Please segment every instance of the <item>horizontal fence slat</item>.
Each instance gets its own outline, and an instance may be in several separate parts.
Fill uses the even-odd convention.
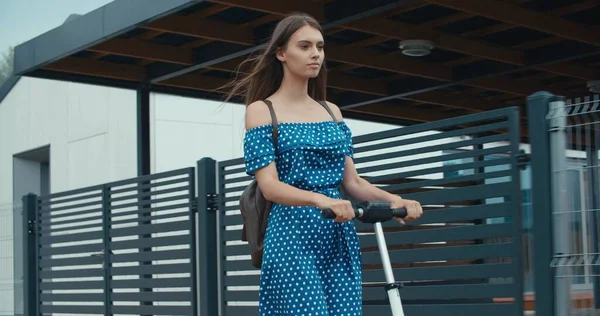
[[[103,217],[102,212],[101,214],[101,209],[97,209],[98,215],[96,216],[81,218],[75,218],[67,220],[55,221],[57,220],[47,221],[42,221],[38,226],[43,233],[47,231],[53,231],[54,227],[61,225],[72,224],[77,224],[82,222],[95,221],[102,221]],[[101,225],[100,223],[96,225]]]
[[[224,215],[223,218],[224,218],[223,223],[225,226],[238,225],[242,225],[243,223],[243,217],[240,215],[242,214],[237,214],[233,215]]]
[[[405,160],[403,161],[377,165],[368,167],[363,167],[356,170],[361,174],[392,169],[402,168],[435,163],[442,163],[446,161],[451,161],[461,159],[472,158],[480,156],[487,156],[487,155],[504,153],[510,150],[510,146],[500,146],[479,150],[467,150],[462,152],[444,155],[444,154],[435,155],[435,156],[417,159]]]
[[[465,279],[492,278],[511,277],[514,273],[514,264],[508,263],[488,263],[484,264],[477,264],[457,265],[445,266],[423,267],[401,268],[392,269],[397,281],[415,281],[432,280],[455,279]],[[383,270],[379,269],[371,269],[369,270],[363,270],[363,282],[380,282],[385,279]]]
[[[231,291],[226,291],[225,295],[224,295],[227,301],[258,301],[259,299],[259,294],[258,290],[229,290]]]
[[[497,158],[499,159],[477,161],[458,164],[445,165],[445,166],[414,170],[402,172],[391,173],[384,175],[369,177],[368,176],[369,182],[376,183],[384,181],[390,181],[398,179],[404,179],[414,177],[453,171],[473,169],[496,166],[508,165],[512,162],[510,158]]]
[[[227,306],[225,307],[226,315],[233,315],[254,316],[258,316],[259,314],[259,310],[258,306]]]
[[[497,197],[511,196],[513,186],[518,185],[511,182],[506,183],[490,184],[474,186],[463,188],[458,188],[434,191],[427,192],[411,193],[404,194],[402,198],[419,201],[421,205],[441,205],[454,202],[480,200]]]
[[[514,304],[502,303],[491,303],[487,304],[483,303],[484,304],[426,304],[420,305],[404,304],[403,308],[405,315],[432,315],[455,316],[477,315],[494,316],[518,315],[516,306]],[[390,307],[387,305],[363,305],[363,313],[366,315],[390,315]]]
[[[191,255],[191,249],[183,249],[181,250],[173,250],[153,251],[139,252],[124,254],[119,254],[111,255],[110,258],[111,262],[115,263],[130,262],[139,262],[146,261],[165,260],[190,259]]]
[[[57,212],[62,211],[77,209],[83,208],[91,206],[100,205],[102,204],[102,199],[97,199],[99,200],[85,202],[79,203],[75,203],[70,205],[58,207],[48,208],[43,208],[45,207],[40,208],[40,212],[43,213],[48,213],[52,214]]]
[[[91,290],[89,289],[102,290],[104,287],[104,281],[64,281],[58,282],[55,281],[51,282],[40,282],[39,289],[43,291],[46,290]]]
[[[254,285],[258,286],[260,281],[260,275],[258,274],[256,275],[228,275],[224,277],[224,285],[227,286],[254,286]]]
[[[191,292],[185,292],[181,291],[173,292],[168,292],[162,291],[164,292],[121,292],[111,293],[111,298],[113,301],[124,302],[140,302],[144,301],[167,302],[188,302],[192,300]]]
[[[145,224],[110,230],[109,233],[111,238],[118,237],[129,236],[149,234],[156,233],[161,233],[190,230],[190,224],[188,220],[181,221],[171,222],[166,223],[156,224]]]
[[[50,200],[57,199],[63,197],[73,196],[73,198],[76,198],[75,195],[80,196],[84,196],[83,193],[93,192],[96,191],[101,191],[97,193],[100,193],[100,195],[103,188],[103,185],[93,185],[95,186],[91,186],[72,190],[60,192],[53,193],[44,195],[41,195],[37,198],[41,201],[46,202]]]
[[[157,182],[152,182],[150,183],[146,182],[138,183],[137,185],[124,188],[117,189],[113,188],[109,192],[111,196],[114,195],[121,194],[126,192],[147,190],[152,188],[169,185],[176,184],[183,182],[188,182],[190,178],[186,177],[181,177],[183,178],[178,178],[170,180]]]
[[[73,202],[90,199],[99,199],[103,196],[101,191],[84,195],[80,195],[62,199],[58,199],[50,200],[46,199],[41,196],[41,200],[39,203],[40,208],[45,209],[47,209],[47,205],[48,206],[56,204],[61,204]]]
[[[102,214],[103,210],[100,203],[99,204],[98,208],[92,208],[74,212],[70,212],[61,214],[52,214],[48,212],[41,212],[39,218],[40,224],[51,223],[55,220],[60,218],[71,217],[75,218],[79,217],[80,220],[87,220],[93,217],[85,215],[93,215]]]
[[[244,260],[226,260],[224,264],[226,272],[227,271],[256,271],[257,269],[252,264],[249,258]]]
[[[459,299],[475,299],[507,297],[513,297],[516,292],[516,284],[462,284],[458,285],[448,285],[412,286],[412,285],[401,287],[400,292],[402,300],[417,300],[440,299],[446,300]],[[387,298],[384,287],[363,287],[363,300],[367,301],[374,300],[381,300]]]
[[[148,216],[139,216],[127,219],[117,220],[112,220],[110,225],[118,225],[132,223],[149,222],[147,221],[161,220],[175,218],[181,218],[185,216],[189,217],[192,213],[188,210],[180,212]]]
[[[105,297],[105,293],[62,293],[58,294],[50,293],[41,293],[40,298],[42,302],[104,302]]]
[[[359,146],[355,149],[355,153],[360,153],[368,151],[372,151],[381,149],[397,147],[417,144],[421,144],[426,142],[440,140],[446,140],[456,138],[458,143],[460,136],[473,135],[475,134],[488,132],[508,127],[506,126],[509,124],[505,121],[487,125],[483,125],[470,127],[437,133],[434,133],[427,135],[405,138],[403,139],[375,144],[371,145]],[[479,138],[472,138],[480,143],[485,143],[485,137],[481,137]]]
[[[413,249],[393,250],[388,252],[392,263],[405,263],[429,261],[452,260],[478,259],[500,257],[511,257],[514,253],[514,243],[496,243],[494,244],[482,244],[462,246],[441,247],[417,249]],[[363,264],[379,264],[381,260],[378,250],[373,252],[366,252],[362,254]]]
[[[41,279],[48,279],[69,278],[75,278],[98,277],[104,277],[104,270],[100,267],[98,268],[75,269],[55,270],[41,270],[39,273]]]
[[[399,128],[373,133],[353,137],[353,140],[357,143],[372,141],[388,138],[395,137],[448,128],[455,128],[458,126],[465,124],[476,124],[474,123],[490,124],[490,121],[505,120],[510,118],[516,110],[512,108],[504,108],[502,109],[494,110],[445,119],[431,122],[406,126]]]
[[[417,188],[434,187],[448,188],[449,184],[466,183],[470,182],[474,185],[479,182],[485,180],[495,179],[509,177],[514,173],[510,170],[503,170],[499,171],[471,174],[473,175],[464,175],[453,177],[447,177],[439,179],[431,179],[433,180],[426,179],[397,184],[386,185],[379,187],[387,191],[397,191]],[[449,186],[452,188],[455,186]]]
[[[236,245],[228,245],[224,247],[225,252],[225,256],[249,255],[250,253],[250,249],[246,241],[244,244]]]
[[[40,245],[43,246],[59,243],[73,242],[77,242],[91,240],[102,240],[103,236],[103,232],[101,230],[99,231],[88,232],[82,233],[66,234],[53,236],[43,236],[39,241]]]
[[[131,249],[135,249],[157,247],[172,246],[187,245],[191,243],[191,237],[188,235],[179,235],[175,236],[159,237],[146,238],[142,238],[130,240],[118,241],[112,241],[110,244],[110,249],[114,250]]]
[[[97,252],[103,251],[104,245],[99,240],[99,243],[79,245],[75,246],[50,247],[40,247],[39,251],[39,255],[42,256],[61,255],[82,253]]]
[[[136,207],[147,207],[153,204],[163,203],[181,200],[190,200],[190,193],[186,193],[167,197],[152,199],[141,199],[136,202],[126,203],[115,205],[110,205],[110,211],[120,210],[125,208]],[[148,211],[152,210],[150,208]]]
[[[72,314],[96,314],[103,315],[105,312],[105,307],[102,305],[95,306],[83,305],[47,305],[45,304],[40,306],[40,312],[44,314],[53,314],[57,313]]]
[[[234,230],[229,230],[225,231],[223,235],[226,242],[227,241],[239,241],[241,240],[241,236],[242,228]]]
[[[126,266],[121,266],[111,267],[111,273],[113,276],[136,275],[158,275],[162,274],[187,273],[191,273],[192,269],[191,264],[187,263],[178,263],[174,264],[162,264],[148,265]]]
[[[112,203],[122,201],[145,198],[151,196],[155,196],[164,194],[173,193],[184,191],[189,193],[189,185],[186,183],[185,185],[172,188],[158,190],[150,191],[143,191],[139,192],[139,193],[114,197],[109,198],[109,203]]]
[[[244,163],[244,158],[242,157],[238,158],[237,158],[221,161],[217,162],[217,165],[219,169],[223,169],[227,167],[232,166],[239,165]]]
[[[73,225],[65,227],[57,228],[53,228],[44,230],[40,230],[40,235],[43,239],[46,236],[51,236],[52,234],[70,231],[79,230],[84,230],[88,229],[99,228],[101,229],[103,224],[101,223],[91,223],[93,224],[77,225]],[[84,220],[80,220],[81,223]]]
[[[395,159],[399,157],[407,157],[430,153],[434,153],[446,150],[454,150],[465,147],[489,143],[508,141],[508,135],[502,134],[495,135],[472,139],[456,141],[457,142],[446,142],[437,145],[414,148],[402,150],[395,150],[390,152],[368,155],[358,155],[359,147],[355,149],[356,157],[354,160],[359,169],[361,164],[370,162],[380,161],[388,159]]]
[[[159,207],[144,208],[128,211],[110,212],[109,216],[113,222],[115,218],[136,215],[142,220],[146,220],[153,213],[164,211],[173,210],[184,208],[190,208],[190,201],[185,202],[176,204],[172,204]]]
[[[237,196],[226,196],[221,195],[222,197],[222,202],[226,203],[231,202],[235,202],[239,201],[240,197],[239,195]]]
[[[132,288],[161,288],[184,287],[189,287],[192,285],[192,281],[190,277],[171,278],[163,277],[165,278],[149,279],[139,279],[117,280],[111,280],[111,289]]]
[[[168,178],[185,175],[184,179],[190,179],[194,172],[193,166],[184,168],[168,171],[151,174],[141,176],[112,182],[105,184],[112,189],[112,188],[120,186],[124,186],[130,184],[134,184],[152,181],[153,180],[161,180],[165,178]]]
[[[440,242],[445,242],[503,237],[507,237],[512,235],[512,223],[503,223],[499,224],[485,224],[457,227],[444,227],[419,230],[392,232],[386,233],[387,245],[403,245],[417,243]],[[377,247],[377,241],[375,235],[359,235],[361,247]]]
[[[147,306],[143,305],[139,306],[129,306],[118,305],[110,307],[114,314],[122,314],[145,315],[193,315],[192,306],[171,306],[159,305]]]
[[[236,177],[226,178],[224,182],[222,183],[225,185],[235,183],[251,181],[254,178],[251,176],[244,176],[240,177]],[[243,168],[238,169],[243,171],[246,169],[244,168]]]
[[[232,186],[224,189],[220,192],[225,193],[242,192],[247,186],[248,185],[242,185],[238,186]]]

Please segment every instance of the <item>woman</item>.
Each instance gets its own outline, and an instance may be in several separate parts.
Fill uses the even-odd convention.
[[[285,18],[278,24],[266,49],[256,60],[254,69],[248,76],[236,83],[230,95],[241,94],[245,96],[246,108],[244,145],[246,172],[256,178],[265,198],[273,202],[265,238],[260,285],[260,315],[361,315],[362,295],[362,272],[359,241],[353,221],[354,213],[349,201],[342,199],[338,190],[341,184],[345,193],[357,200],[390,200],[394,207],[406,207],[408,211],[407,221],[421,217],[422,209],[418,202],[404,199],[381,190],[359,177],[352,160],[353,149],[350,129],[343,121],[340,109],[334,103],[326,102],[335,117],[335,122],[318,100],[326,100],[326,77],[324,41],[322,31],[317,21],[305,14],[295,14]],[[264,100],[271,101],[279,123],[278,146],[274,149],[270,111]],[[320,209],[330,208],[337,216],[334,220],[321,219]]]

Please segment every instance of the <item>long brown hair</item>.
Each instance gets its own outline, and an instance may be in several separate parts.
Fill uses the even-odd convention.
[[[259,100],[263,100],[267,98],[277,91],[283,79],[283,67],[280,61],[276,57],[276,53],[278,48],[284,49],[292,35],[303,26],[308,25],[317,29],[323,34],[321,26],[312,16],[302,13],[295,13],[287,16],[277,24],[265,49],[257,55],[251,56],[238,67],[238,73],[235,80],[224,87],[232,87],[226,98],[225,102],[229,101],[234,95],[242,95],[246,105]],[[326,100],[326,92],[327,70],[324,61],[317,77],[309,79],[308,86],[308,92],[311,98],[318,100]],[[249,74],[240,76],[239,71],[247,63],[252,63],[252,70]]]

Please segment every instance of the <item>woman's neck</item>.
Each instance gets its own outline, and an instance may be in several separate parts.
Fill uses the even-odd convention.
[[[291,103],[302,102],[306,101],[311,98],[308,93],[308,79],[296,76],[286,73],[279,88],[275,94]]]

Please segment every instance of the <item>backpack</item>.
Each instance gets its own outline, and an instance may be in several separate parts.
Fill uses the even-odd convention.
[[[252,264],[255,268],[260,269],[262,264],[263,250],[263,244],[268,222],[268,219],[272,205],[271,201],[266,200],[261,192],[256,179],[254,179],[244,190],[239,199],[239,207],[243,220],[243,227],[241,237],[241,241],[247,241],[249,246]],[[269,109],[272,121],[273,131],[273,143],[276,155],[278,136],[278,123],[271,101],[264,100]],[[335,122],[338,122],[331,110],[324,101],[320,101],[319,103],[326,109]]]

